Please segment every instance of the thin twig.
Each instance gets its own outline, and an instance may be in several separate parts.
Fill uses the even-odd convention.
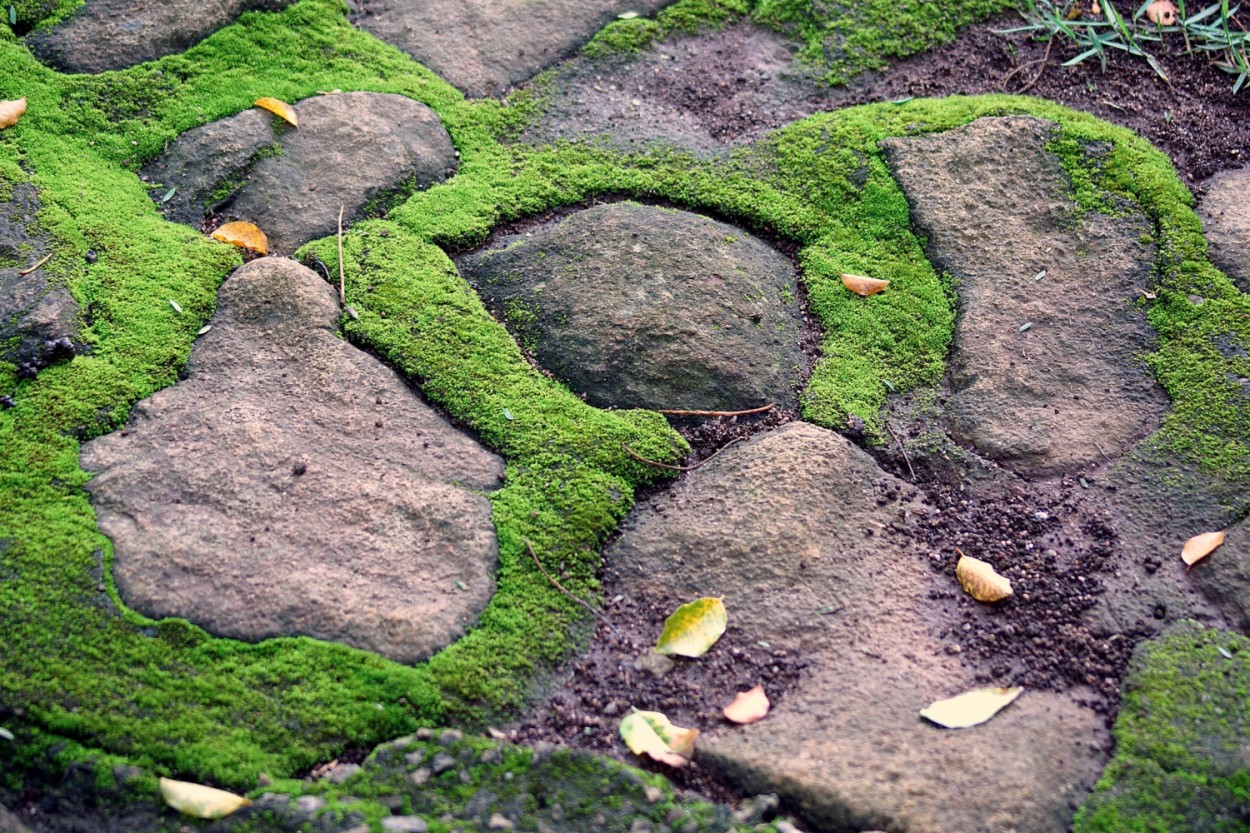
[[[343,258],[342,229],[342,222],[345,205],[341,204],[338,219],[338,231],[337,238],[338,254],[339,276],[339,286],[340,304],[345,306],[345,282]]]
[[[685,472],[694,470],[707,463],[730,446],[745,439],[740,437],[730,441],[708,457],[690,466],[678,466],[651,460],[643,457],[634,452],[629,446],[622,442],[621,447],[628,455],[642,463],[669,470]]]
[[[1032,88],[1040,78],[1046,67],[1049,56],[1054,39],[1053,35],[1046,43],[1046,48],[1042,58],[1022,64],[1014,69],[1004,77],[1000,87],[1005,91],[1007,82],[1018,73],[1036,65],[1040,65],[1036,73],[1025,85],[1014,93],[1021,94]]]
[[[1097,441],[1098,440],[1093,440],[1094,445],[1103,457],[1110,463],[1114,463],[1114,460],[1108,456],[1101,446]]]
[[[916,481],[916,475],[913,467],[903,445],[897,436],[890,427],[887,420],[882,420],[887,431],[895,441],[907,465],[913,481]]]
[[[617,636],[621,635],[606,616],[597,610],[584,600],[570,592],[545,569],[538,558],[534,549],[528,538],[524,538],[525,545],[534,562],[542,574],[553,586],[571,599],[584,607],[596,618],[606,624]]]
[[[18,276],[24,276],[34,272],[34,271],[38,269],[52,258],[53,254],[50,253],[33,265],[24,270],[18,272]]]
[[[777,406],[774,402],[767,405],[751,409],[735,411],[691,410],[663,409],[656,409],[657,413],[668,415],[683,416],[730,417],[763,413],[768,412]]]

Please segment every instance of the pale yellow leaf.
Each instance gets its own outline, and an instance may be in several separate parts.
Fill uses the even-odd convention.
[[[254,102],[254,106],[260,107],[269,111],[282,118],[293,126],[298,127],[298,117],[293,107],[282,100],[270,97],[262,97]]]
[[[699,730],[679,727],[672,724],[664,714],[657,712],[635,711],[621,720],[619,727],[620,736],[635,754],[644,754],[662,763],[677,768],[685,766],[693,755],[695,741]]]
[[[731,703],[724,707],[723,712],[724,716],[732,722],[740,724],[750,724],[762,720],[768,713],[770,706],[769,701],[762,685],[758,685],[749,691],[739,692]]]
[[[704,655],[724,632],[727,624],[727,613],[721,597],[707,597],[682,605],[668,617],[661,635],[654,649],[657,653],[670,655],[674,654],[694,658]]]
[[[0,129],[6,128],[17,123],[27,109],[27,98],[22,98],[17,100],[0,100]]]
[[[920,716],[946,728],[957,729],[966,728],[986,722],[1017,698],[1023,692],[1023,687],[999,688],[990,687],[973,690],[955,697],[935,702],[920,712]]]
[[[1218,531],[1199,534],[1187,540],[1182,549],[1182,560],[1187,565],[1187,569],[1207,556],[1225,542],[1225,531]]]
[[[236,221],[224,224],[211,234],[212,238],[264,255],[268,254],[268,243],[266,235],[255,225],[247,222]]]
[[[996,602],[1010,597],[1013,593],[1010,581],[996,572],[989,563],[967,556],[957,550],[960,556],[956,569],[956,576],[964,590],[977,601],[986,602]]]
[[[1155,0],[1146,8],[1146,13],[1149,20],[1157,25],[1166,26],[1176,25],[1177,20],[1178,8],[1171,0]]]
[[[197,784],[164,778],[159,778],[159,787],[165,802],[171,807],[186,815],[203,819],[218,819],[229,815],[242,808],[252,804],[251,800],[226,791]]]
[[[887,288],[891,281],[871,278],[857,275],[842,273],[840,277],[844,286],[854,293],[863,296],[870,296],[878,293]]]

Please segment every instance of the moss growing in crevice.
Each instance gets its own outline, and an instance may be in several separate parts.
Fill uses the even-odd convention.
[[[613,21],[598,33],[581,49],[583,56],[594,58],[615,55],[629,55],[640,51],[658,40],[663,40],[671,34],[694,34],[707,29],[717,29],[750,12],[749,0],[679,0],[662,10],[652,19],[637,17]]]

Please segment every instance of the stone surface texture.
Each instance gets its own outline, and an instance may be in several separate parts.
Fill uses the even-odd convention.
[[[142,171],[158,201],[172,188],[177,190],[159,206],[169,219],[199,227],[210,214],[218,223],[234,220],[253,222],[267,234],[272,252],[288,254],[304,242],[336,232],[340,204],[345,206],[344,222],[360,216],[369,203],[406,187],[424,188],[441,181],[453,172],[457,163],[451,140],[433,109],[401,95],[355,92],[312,97],[294,104],[300,127],[293,129],[267,111],[257,108],[188,131]]]
[[[1056,157],[1045,148],[1057,127],[1034,117],[986,118],[940,134],[883,142],[890,164],[910,203],[914,225],[928,238],[930,259],[958,282],[960,313],[950,360],[951,395],[946,404],[946,427],[953,438],[1024,475],[1075,471],[1115,455],[1157,427],[1168,401],[1141,359],[1152,346],[1153,330],[1132,303],[1151,278],[1153,249],[1141,241],[1151,228],[1138,210],[1123,219],[1091,214],[1078,221],[1068,182]]]
[[[471,97],[495,96],[574,52],[619,13],[630,11],[648,15],[668,5],[672,0],[468,0],[427,0],[421,3],[404,0],[361,0],[353,19],[357,25],[412,56]]]
[[[542,365],[596,406],[721,410],[747,409],[772,402],[792,406],[803,360],[798,348],[799,324],[793,264],[783,255],[742,230],[695,214],[627,203],[615,203],[586,209],[523,237],[505,238],[506,248],[485,250],[460,258],[459,267]]]
[[[1250,520],[1243,521],[1227,529],[1225,542],[1203,561],[1195,565],[1189,574],[1193,581],[1214,604],[1226,615],[1233,626],[1250,635]]]
[[[1063,833],[1071,822],[1073,807],[1099,774],[1106,732],[1098,715],[1063,695],[1030,690],[988,724],[961,731],[942,730],[918,717],[928,703],[977,687],[972,672],[945,651],[934,634],[944,608],[932,591],[958,589],[953,579],[936,576],[906,548],[899,530],[913,517],[906,484],[881,471],[872,459],[836,434],[802,423],[793,423],[729,449],[635,512],[606,556],[608,564],[638,593],[660,573],[678,594],[724,596],[732,626],[775,647],[797,650],[810,663],[797,687],[760,724],[718,730],[700,738],[699,760],[727,772],[748,791],[778,793],[820,829],[885,829],[924,833],[1001,833],[1006,830]],[[823,617],[817,611],[831,606],[837,612]]]
[[[60,70],[78,73],[94,73],[124,68],[183,51],[251,10],[278,10],[293,0],[130,0],[87,0],[82,8],[67,20],[49,30],[32,35],[26,42],[38,58]]]
[[[1207,190],[1199,206],[1199,214],[1203,221],[1211,260],[1232,279],[1243,292],[1250,292],[1250,199],[1246,198],[1250,190],[1250,166],[1236,170],[1225,171],[1205,181]]]
[[[461,635],[492,596],[497,547],[488,501],[478,492],[499,486],[502,463],[420,401],[394,372],[337,337],[336,293],[313,272],[288,259],[265,258],[241,267],[223,285],[212,329],[193,348],[186,380],[137,404],[126,428],[83,445],[81,463],[97,476],[88,484],[101,528],[115,543],[114,575],[123,600],[147,616],[182,616],[216,634],[248,640],[296,634],[345,643],[405,662],[418,661]]]

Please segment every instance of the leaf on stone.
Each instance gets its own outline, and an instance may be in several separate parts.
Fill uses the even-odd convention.
[[[973,690],[951,698],[935,702],[920,712],[920,716],[946,728],[959,729],[978,725],[987,721],[1012,702],[1022,693],[1023,687],[998,688],[989,687]]]
[[[891,282],[887,280],[881,280],[857,275],[842,273],[840,277],[844,286],[852,292],[861,296],[870,296],[882,292]]]
[[[1199,534],[1187,540],[1182,549],[1182,560],[1187,566],[1187,570],[1204,558],[1225,542],[1225,531],[1218,531]]]
[[[996,572],[990,564],[981,560],[967,556],[958,550],[960,557],[956,569],[956,576],[964,590],[979,602],[996,602],[1010,597],[1013,593],[1010,581]]]
[[[166,804],[185,815],[203,819],[218,819],[229,815],[242,808],[252,804],[251,800],[226,791],[197,784],[164,778],[159,778],[159,787]]]
[[[762,685],[758,685],[749,691],[739,692],[731,703],[724,707],[723,713],[726,718],[732,722],[740,724],[750,724],[760,721],[767,715],[770,708],[769,701]]]
[[[226,223],[214,231],[211,236],[215,239],[264,255],[268,255],[268,241],[264,233],[255,225],[247,222],[236,221]]]
[[[725,631],[727,623],[727,613],[721,597],[706,597],[680,606],[666,620],[664,628],[654,649],[657,653],[669,655],[675,654],[692,658],[700,657],[710,649]]]
[[[673,725],[664,714],[659,712],[635,711],[621,720],[619,727],[620,736],[635,754],[646,755],[662,763],[677,768],[685,766],[693,755],[695,741],[698,735],[698,729],[687,729]]]
[[[292,125],[298,128],[298,117],[292,106],[281,100],[270,97],[262,97],[254,102],[254,106],[260,107],[269,111],[280,117]]]
[[[1176,25],[1177,20],[1178,8],[1171,0],[1155,0],[1146,8],[1146,13],[1149,20],[1157,25],[1166,26]]]
[[[0,100],[0,129],[9,127],[17,123],[25,112],[27,108],[27,98],[23,98],[16,100]]]

